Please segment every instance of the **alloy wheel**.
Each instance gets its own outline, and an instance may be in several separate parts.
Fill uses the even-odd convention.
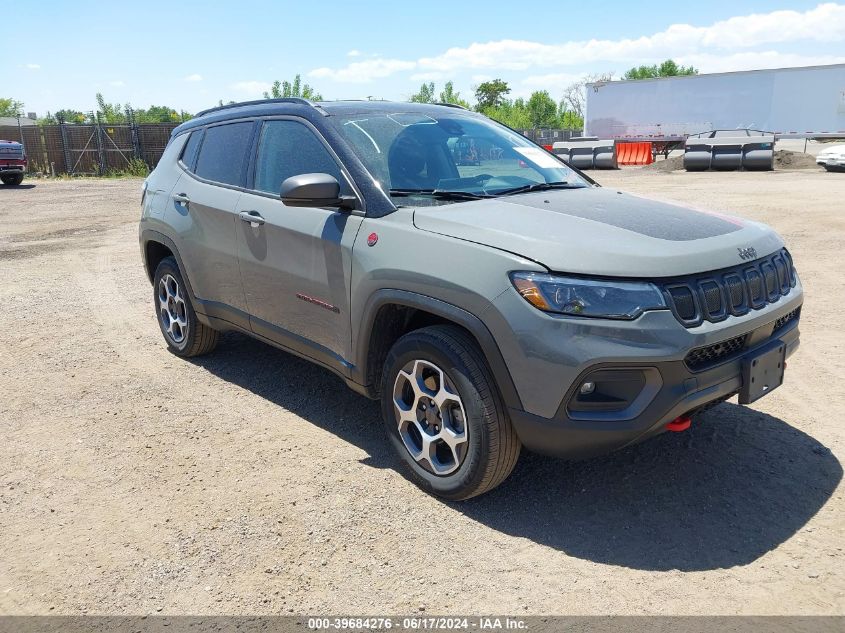
[[[393,402],[399,435],[405,447],[416,462],[426,470],[436,475],[444,476],[455,472],[464,460],[468,447],[468,434],[465,409],[456,388],[445,372],[428,360],[413,360],[405,365],[398,373],[393,387]]]
[[[177,280],[170,274],[166,274],[159,280],[158,289],[159,317],[162,328],[166,335],[174,344],[179,345],[184,342],[188,334],[188,322],[187,307],[182,289]]]

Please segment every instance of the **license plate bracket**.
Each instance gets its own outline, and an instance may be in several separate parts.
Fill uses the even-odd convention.
[[[768,394],[782,384],[784,375],[786,346],[781,340],[774,340],[761,349],[743,358],[742,367],[742,373],[743,383],[739,393],[739,404],[749,404]]]

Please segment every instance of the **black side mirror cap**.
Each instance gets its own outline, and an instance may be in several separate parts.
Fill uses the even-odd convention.
[[[288,206],[303,207],[335,207],[350,210],[355,208],[358,199],[353,196],[340,196],[340,186],[336,178],[329,174],[321,173],[310,173],[289,177],[281,183],[280,196],[283,203]]]

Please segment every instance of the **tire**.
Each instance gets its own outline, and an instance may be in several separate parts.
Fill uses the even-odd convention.
[[[219,340],[219,332],[199,321],[192,305],[186,286],[175,259],[171,256],[163,259],[156,268],[153,286],[153,298],[156,318],[169,349],[175,354],[182,357],[194,357],[209,353],[215,348]]]
[[[465,331],[455,326],[433,326],[407,333],[395,343],[385,361],[381,386],[382,417],[391,443],[410,472],[415,483],[429,493],[450,500],[464,500],[488,492],[506,479],[516,465],[521,447],[483,355],[476,343]]]
[[[823,166],[826,171],[838,173],[845,172],[845,167],[836,166],[828,165],[823,165]]]
[[[12,186],[16,186],[21,184],[23,180],[23,174],[18,174],[14,175],[8,176],[3,176],[1,179],[4,185]]]

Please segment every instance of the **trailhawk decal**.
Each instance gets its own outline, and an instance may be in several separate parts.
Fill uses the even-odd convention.
[[[299,293],[295,296],[299,299],[318,306],[335,313],[339,313],[340,309],[336,306],[313,297]]]

